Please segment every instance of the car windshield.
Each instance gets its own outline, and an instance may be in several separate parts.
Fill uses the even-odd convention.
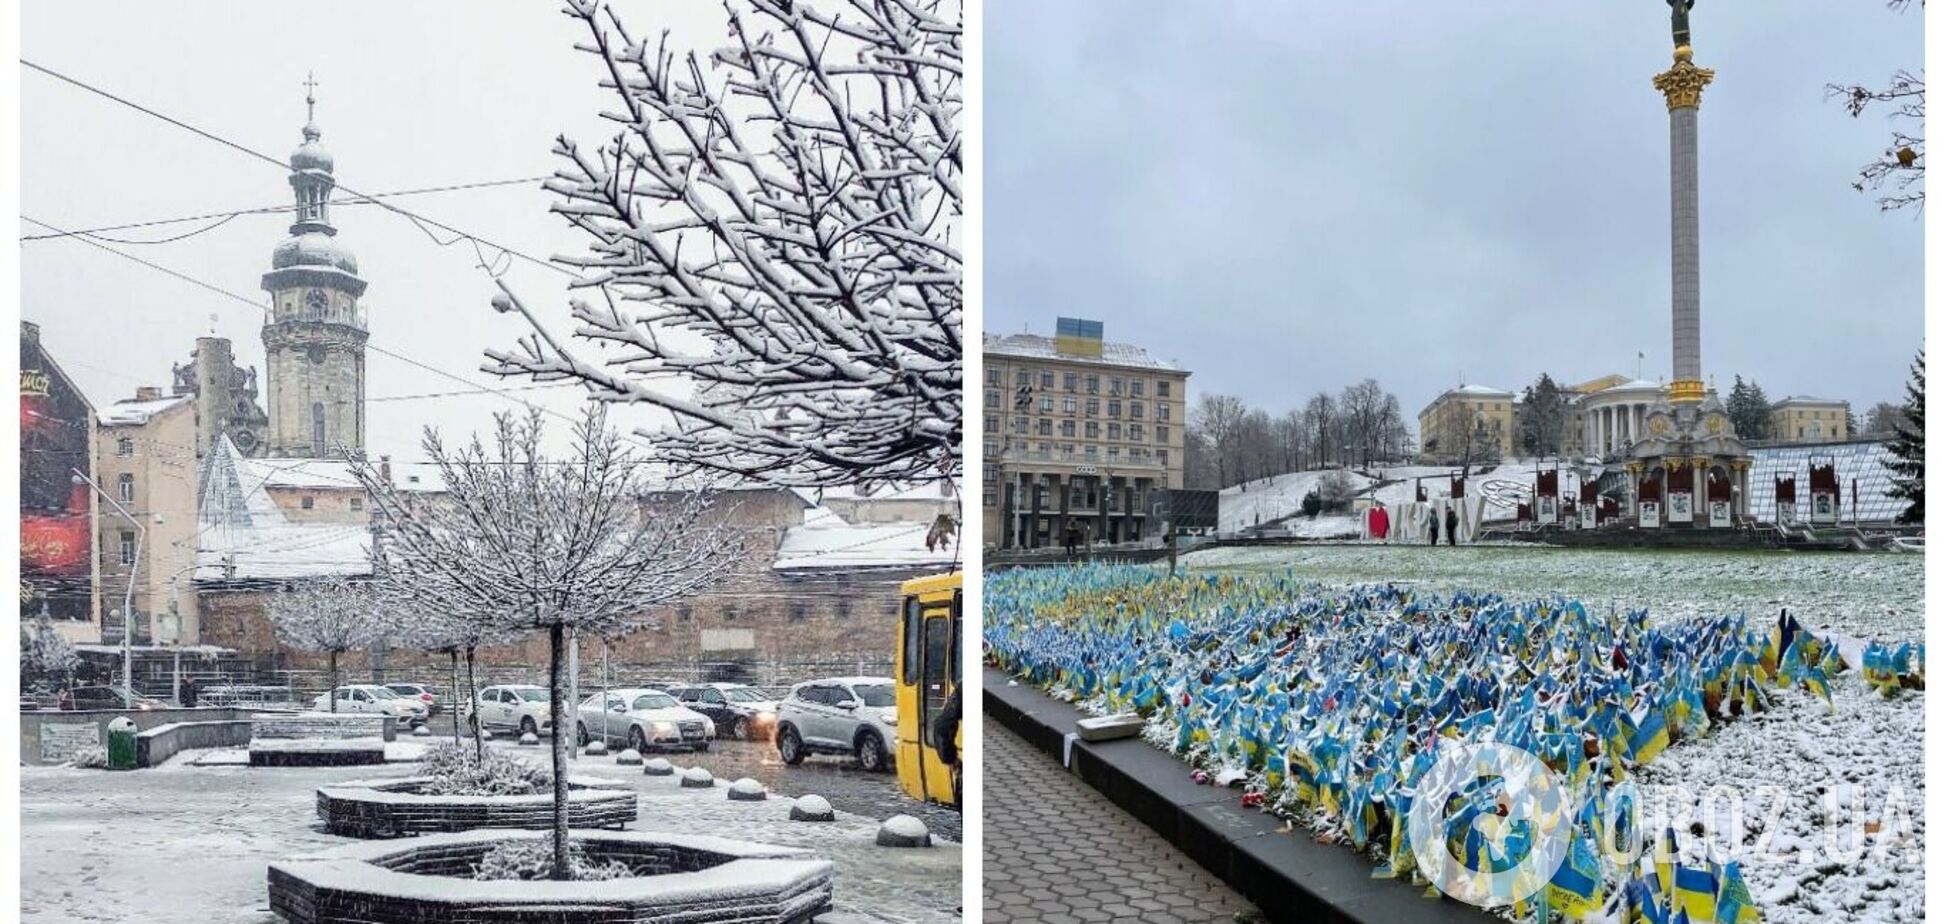
[[[523,700],[530,702],[546,702],[548,699],[548,691],[541,689],[521,689],[512,691]]]
[[[724,695],[730,702],[762,702],[767,700],[766,696],[753,688],[741,687],[739,688],[729,688],[722,691]]]
[[[674,698],[662,693],[648,693],[637,696],[633,708],[640,710],[647,709],[661,709],[673,707],[679,705]]]
[[[892,686],[887,684],[871,684],[867,685],[854,685],[852,688],[856,695],[861,697],[864,706],[871,707],[891,707],[895,705],[895,698]]]

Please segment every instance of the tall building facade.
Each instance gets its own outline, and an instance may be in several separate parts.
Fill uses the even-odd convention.
[[[289,227],[290,236],[273,250],[272,270],[262,276],[262,288],[270,294],[272,307],[262,332],[267,368],[268,427],[267,454],[276,457],[362,457],[365,439],[365,346],[369,336],[364,312],[359,303],[367,284],[359,275],[356,257],[335,239],[338,231],[331,223],[329,199],[334,189],[334,159],[321,143],[321,133],[314,120],[314,98],[307,98],[313,117],[303,128],[304,141],[290,156],[290,182],[295,198],[297,220]]]
[[[82,392],[42,345],[39,325],[22,320],[20,338],[20,613],[24,619],[47,615],[63,635],[73,641],[97,642],[100,638],[99,601],[100,577],[91,548],[99,512],[98,501],[86,480],[96,474],[93,434],[94,409]]]
[[[1028,334],[984,337],[985,362],[983,439],[986,463],[982,502],[985,541],[1003,548],[1057,546],[1071,535],[1090,543],[1131,542],[1151,538],[1147,512],[1150,491],[1183,487],[1188,372],[1131,344],[1105,342],[1100,322],[1061,318],[1054,338]]]
[[[1418,414],[1420,456],[1434,463],[1474,463],[1515,453],[1514,413],[1517,396],[1512,392],[1477,384],[1465,384],[1446,391],[1433,400]]]
[[[97,551],[104,592],[111,614],[132,600],[132,614],[125,620],[115,613],[103,621],[103,640],[118,641],[126,623],[135,643],[197,644],[197,597],[192,586],[198,536],[196,496],[197,456],[191,449],[199,425],[193,396],[183,394],[163,395],[160,388],[139,388],[135,396],[100,409],[95,435],[98,482],[136,522],[112,510],[99,520]],[[127,592],[133,576],[133,595]]]

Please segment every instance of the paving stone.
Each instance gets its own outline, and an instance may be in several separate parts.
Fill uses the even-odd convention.
[[[984,733],[986,895],[984,921],[1012,924],[1085,924],[1104,921],[1137,921],[1176,924],[1189,921],[1225,924],[1250,906],[1225,885],[1146,827],[1008,730],[989,722]]]

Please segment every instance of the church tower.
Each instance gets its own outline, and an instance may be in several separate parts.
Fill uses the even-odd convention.
[[[273,250],[272,270],[263,275],[261,286],[270,295],[272,307],[262,331],[267,367],[268,455],[275,457],[362,457],[365,440],[365,345],[368,338],[365,315],[358,303],[366,288],[354,255],[335,240],[336,230],[330,222],[329,199],[334,189],[333,158],[320,142],[321,133],[314,120],[314,80],[306,80],[309,118],[303,129],[304,142],[291,154],[289,181],[295,197],[295,222],[290,227],[290,236]]]

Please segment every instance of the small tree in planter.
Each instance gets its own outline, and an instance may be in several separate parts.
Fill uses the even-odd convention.
[[[394,622],[394,636],[409,646],[450,655],[454,743],[460,739],[458,711],[462,688],[474,719],[471,730],[476,758],[484,759],[484,742],[479,722],[475,665],[478,648],[520,641],[527,633],[506,631],[494,614],[468,609],[476,604],[472,595],[453,585],[445,570],[421,568],[410,556],[389,555],[383,592],[393,602],[389,608]],[[416,506],[417,499],[403,494],[399,502]],[[465,667],[463,687],[460,681],[459,664],[462,655]]]
[[[422,444],[447,489],[436,503],[416,503],[367,462],[354,470],[394,529],[388,554],[408,574],[436,577],[442,601],[502,632],[545,631],[549,643],[552,743],[554,879],[571,878],[568,832],[568,773],[567,632],[599,637],[648,623],[648,609],[684,597],[715,581],[736,559],[735,541],[719,520],[705,520],[713,499],[703,491],[655,492],[652,513],[645,507],[651,496],[637,461],[605,425],[605,411],[591,405],[574,429],[574,448],[566,459],[547,459],[542,450],[544,429],[537,409],[522,421],[501,414],[490,451],[476,437],[470,446],[453,451],[430,429]]]
[[[370,645],[382,638],[387,630],[381,595],[369,583],[356,583],[340,578],[328,578],[278,593],[270,600],[269,613],[275,636],[285,644],[299,649],[325,653],[328,660],[327,698],[332,712],[337,712],[338,660],[340,654]]]

